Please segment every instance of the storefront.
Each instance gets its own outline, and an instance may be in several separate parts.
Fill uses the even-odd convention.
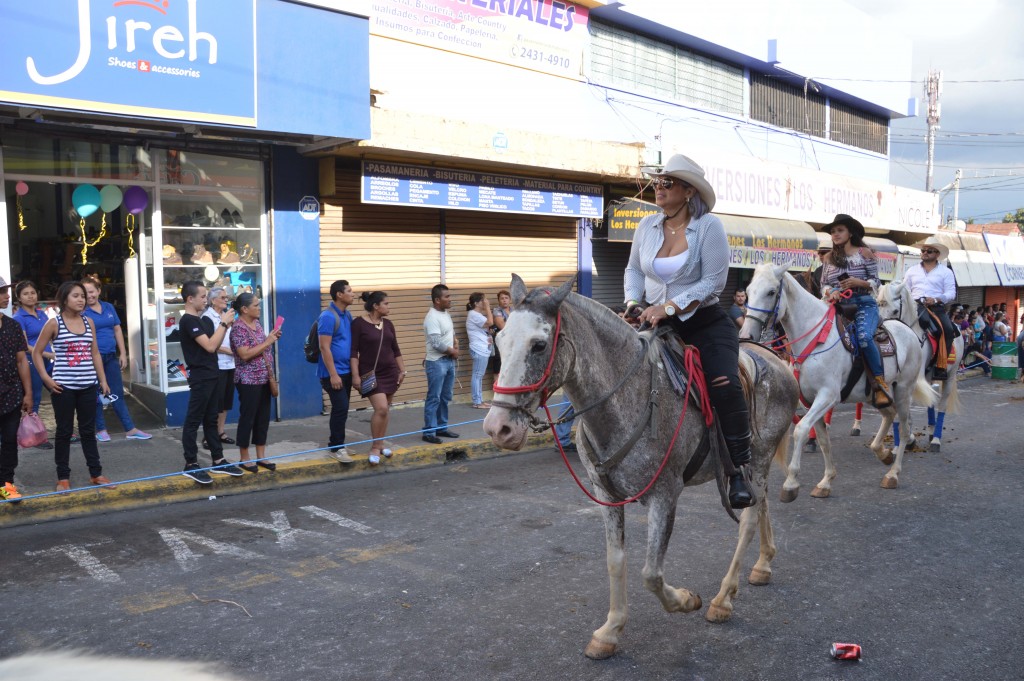
[[[319,214],[316,160],[303,158],[296,149],[321,138],[360,139],[369,136],[368,89],[368,30],[366,18],[279,0],[199,0],[185,4],[118,3],[102,12],[57,15],[41,4],[0,11],[0,38],[20,68],[0,73],[0,182],[4,186],[0,236],[0,272],[11,281],[34,280],[44,300],[51,300],[60,283],[92,274],[103,282],[102,298],[114,304],[121,318],[130,362],[126,378],[133,399],[174,426],[182,423],[189,392],[176,326],[183,309],[180,286],[191,279],[226,288],[231,295],[250,290],[264,299],[265,324],[281,313],[295,330],[278,345],[278,373],[295,379],[283,381],[276,414],[288,418],[320,413],[320,390],[302,354],[302,332],[319,311]]]
[[[578,271],[578,232],[586,219],[600,216],[604,207],[601,185],[547,179],[504,172],[482,171],[440,161],[431,166],[400,162],[327,158],[321,176],[323,190],[326,176],[334,194],[321,194],[324,210],[321,221],[322,291],[338,278],[348,280],[356,292],[382,290],[389,295],[392,320],[409,374],[396,396],[398,402],[423,399],[427,382],[421,366],[426,347],[421,324],[430,304],[430,288],[439,282],[450,286],[453,304],[451,311],[462,349],[468,347],[465,330],[466,302],[471,292],[483,291],[495,306],[498,291],[508,288],[513,271],[532,286],[562,283]],[[471,364],[465,351],[458,367],[455,395],[469,394]]]
[[[957,288],[957,302],[973,309],[985,305],[986,291],[989,287],[1000,287],[1000,280],[990,253],[982,235],[978,234],[943,230],[936,234],[937,239],[949,249],[948,263],[955,276]]]
[[[1023,330],[1020,321],[1024,305],[1022,298],[1024,294],[1024,239],[1019,235],[1000,235],[985,232],[983,235],[998,275],[1001,286],[997,289],[992,289],[993,293],[990,298],[987,291],[985,305],[1006,305],[1006,322],[1011,328],[1014,339]]]

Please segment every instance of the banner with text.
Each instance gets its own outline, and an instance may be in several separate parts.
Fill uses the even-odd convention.
[[[582,77],[583,57],[589,37],[587,8],[573,3],[552,0],[371,0],[370,34],[399,40],[578,80]]]
[[[0,30],[0,101],[31,105],[244,126],[256,126],[255,0],[189,0],[172,2],[114,1],[101,8],[88,0],[17,3],[17,10],[4,10]]]
[[[1017,236],[1007,236],[988,233],[984,233],[984,237],[999,277],[1002,286],[1024,286],[1024,238]]]
[[[363,203],[413,206],[586,218],[600,218],[603,214],[603,193],[601,185],[596,185],[458,170],[373,161],[364,161],[362,165],[361,197]]]
[[[606,217],[608,230],[608,241],[615,242],[632,242],[636,229],[643,218],[649,215],[662,212],[656,204],[634,199],[624,199],[611,204],[608,209]]]

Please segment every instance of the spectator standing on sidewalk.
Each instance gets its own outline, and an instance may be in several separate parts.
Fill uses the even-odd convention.
[[[87,304],[85,287],[80,282],[64,282],[57,291],[57,301],[60,311],[56,318],[48,321],[41,331],[33,352],[33,362],[42,367],[42,350],[52,343],[55,358],[52,376],[42,376],[43,383],[50,393],[56,421],[55,447],[54,452],[58,480],[55,490],[66,491],[70,489],[70,443],[75,421],[77,417],[80,440],[93,485],[110,485],[110,480],[103,475],[96,439],[95,418],[97,407],[96,387],[98,382],[102,395],[110,394],[92,324],[83,314]]]
[[[511,294],[506,290],[502,290],[497,293],[498,307],[493,310],[494,323],[490,330],[492,338],[492,343],[497,334],[503,329],[512,311]],[[492,359],[491,369],[496,381],[500,373],[501,365],[501,359],[496,344],[491,344],[494,351]]]
[[[491,310],[489,301],[483,292],[472,292],[466,305],[467,310],[466,327],[472,361],[471,388],[473,408],[482,409],[490,409],[490,403],[483,400],[482,385],[485,372],[490,359],[493,340],[489,333],[489,329],[494,323],[494,316]]]
[[[233,408],[235,389],[235,362],[230,343],[230,333],[226,333],[224,338],[216,354],[221,384],[218,390],[219,399],[217,428],[221,444],[235,445],[235,440],[226,435],[226,416],[228,411]],[[229,308],[227,290],[223,287],[214,287],[208,294],[208,306],[202,316],[209,318],[215,326],[219,324],[221,315]],[[204,438],[203,447],[209,451],[209,444]]]
[[[4,315],[2,310],[8,307],[10,300],[10,285],[0,276],[0,499],[15,500],[22,498],[14,483],[14,473],[18,463],[18,450],[17,435],[21,414],[31,413],[33,405],[33,392],[28,361],[26,356],[28,348],[24,331],[20,324],[12,318]]]
[[[83,278],[82,283],[86,292],[87,304],[83,314],[93,322],[98,348],[113,400],[111,406],[121,422],[125,432],[126,440],[150,440],[151,435],[135,427],[124,398],[122,371],[129,365],[120,318],[112,304],[100,300],[101,290],[101,282],[94,276],[90,275]],[[99,442],[109,442],[111,439],[106,427],[102,402],[96,410],[96,437]]]
[[[432,444],[442,444],[440,437],[457,438],[458,434],[448,430],[448,406],[452,398],[457,360],[459,356],[458,342],[454,334],[454,326],[448,310],[451,306],[451,293],[445,284],[437,284],[431,290],[432,306],[425,316],[423,325],[426,342],[426,351],[424,366],[428,382],[427,394],[424,407],[424,433],[421,439]]]
[[[33,282],[25,280],[18,283],[15,287],[15,295],[18,305],[18,310],[13,317],[23,328],[27,342],[33,402],[31,413],[38,413],[43,391],[43,385],[40,372],[31,361],[31,355],[41,330],[49,318],[43,309],[38,308],[38,289]],[[43,352],[43,362],[42,373],[51,373],[53,356],[52,348],[46,347]],[[38,447],[45,449],[52,449],[52,445],[48,440]]]
[[[384,291],[364,292],[361,297],[368,315],[352,321],[352,346],[351,369],[354,387],[361,393],[361,377],[373,371],[377,382],[375,388],[366,395],[374,410],[370,423],[372,440],[368,461],[372,465],[379,465],[381,456],[388,458],[393,454],[389,448],[384,447],[383,439],[386,433],[390,415],[390,407],[395,393],[407,375],[394,326],[386,317],[390,314],[389,299]]]
[[[230,334],[230,342],[235,358],[235,379],[239,396],[240,406],[237,439],[240,455],[240,467],[251,473],[257,473],[259,466],[271,471],[276,470],[276,463],[264,461],[271,411],[271,397],[270,378],[273,373],[273,365],[270,349],[282,335],[281,328],[274,328],[269,335],[264,332],[261,322],[261,302],[253,293],[244,292],[238,295],[231,306],[239,314]],[[257,462],[251,465],[245,464],[250,460],[249,449],[250,441],[255,446]]]
[[[354,302],[354,294],[347,280],[336,280],[330,287],[331,302],[318,318],[318,333],[320,352],[317,368],[317,376],[320,380],[323,390],[327,392],[331,405],[329,446],[332,456],[341,463],[354,463],[345,446],[347,421],[352,383],[350,360],[352,348],[352,317],[347,308]]]
[[[187,366],[190,395],[182,433],[183,452],[186,464],[182,474],[201,484],[212,483],[211,475],[199,466],[197,440],[198,430],[201,424],[209,446],[214,467],[210,473],[237,477],[243,475],[243,471],[225,459],[217,427],[219,401],[217,391],[221,383],[216,353],[235,320],[235,312],[228,310],[220,315],[220,320],[215,326],[210,318],[202,316],[207,305],[208,291],[200,281],[188,281],[181,287],[185,310],[179,321],[179,331],[181,350]]]

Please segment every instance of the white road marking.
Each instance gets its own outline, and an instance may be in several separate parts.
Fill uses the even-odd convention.
[[[95,557],[86,547],[94,546],[109,543],[109,541],[77,545],[63,545],[40,551],[25,551],[27,556],[55,556],[64,555],[69,558],[96,580],[107,583],[119,583],[123,581],[121,577]]]
[[[307,530],[292,528],[284,511],[271,511],[272,523],[267,523],[244,519],[223,519],[223,522],[238,525],[269,530],[276,534],[278,544],[289,548],[295,546],[297,534],[309,535],[321,539],[335,539],[329,534]]]
[[[349,519],[337,514],[315,506],[304,506],[300,508],[317,517],[321,517],[342,527],[348,528],[365,535],[378,533],[379,531],[356,521]]]
[[[176,528],[159,529],[158,533],[171,550],[183,571],[188,572],[196,570],[198,566],[198,559],[206,554],[196,553],[191,550],[186,542],[190,542],[203,546],[217,554],[228,555],[245,560],[265,558],[264,556],[233,545],[221,542],[189,531]]]

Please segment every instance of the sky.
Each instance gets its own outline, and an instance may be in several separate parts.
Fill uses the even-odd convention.
[[[933,188],[940,189],[952,183],[957,168],[964,170],[960,186],[958,218],[962,220],[973,218],[976,223],[1002,222],[1004,215],[1024,206],[1024,40],[1020,39],[1024,21],[1024,3],[1017,0],[846,0],[849,4],[898,29],[913,45],[912,95],[919,97],[919,116],[891,122],[891,183],[925,190],[927,158],[924,82],[930,68],[942,70],[941,119],[935,145]],[[955,201],[951,190],[942,194],[944,216],[951,219]],[[967,83],[980,80],[1003,82]]]

